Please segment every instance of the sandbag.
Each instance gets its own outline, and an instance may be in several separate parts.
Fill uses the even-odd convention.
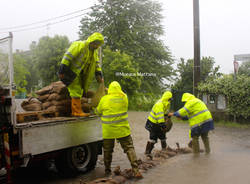
[[[39,95],[49,94],[53,87],[51,86],[47,86],[35,92],[38,96]]]
[[[37,99],[33,97],[31,97],[26,100],[24,100],[21,104],[22,107],[26,105],[35,103],[40,104],[42,103]]]
[[[28,98],[29,99],[23,101],[21,104],[21,106],[24,110],[29,111],[38,111],[42,109],[42,105],[41,107],[42,104],[39,100],[33,97],[32,97]]]
[[[64,100],[57,101],[55,100],[51,101],[52,104],[58,106],[71,106],[71,99],[62,99]]]
[[[48,98],[50,94],[43,94],[45,95],[38,96],[38,100],[42,102],[45,102]]]
[[[31,104],[28,104],[24,106],[21,107],[26,111],[38,111],[42,110],[41,104],[35,103]]]
[[[84,103],[88,103],[88,98],[82,97],[81,100],[82,105]]]
[[[55,101],[57,101],[65,99],[69,99],[69,96],[66,94],[60,94],[62,95],[55,93],[53,93],[49,95],[48,100],[49,101],[57,100]]]
[[[95,92],[91,90],[89,90],[85,95],[84,93],[84,97],[89,98],[93,98],[95,94]]]
[[[54,105],[49,101],[47,101],[42,104],[42,109],[45,110],[51,106]]]
[[[102,82],[99,86],[99,87],[96,92],[91,101],[91,106],[93,107],[97,107],[98,104],[100,100],[105,94],[105,89],[104,82]]]
[[[62,81],[58,81],[56,82],[55,82],[51,84],[52,86],[51,94],[52,93],[63,94],[68,93],[68,91],[66,86],[65,83],[64,85]]]
[[[92,108],[91,104],[86,103],[82,103],[82,108],[83,112],[87,113],[91,113],[89,112],[93,109]]]
[[[166,127],[165,131],[168,132],[170,131],[173,125],[171,118],[167,118],[169,117],[165,118],[165,121]]]

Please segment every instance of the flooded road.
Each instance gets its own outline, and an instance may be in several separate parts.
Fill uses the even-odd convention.
[[[198,157],[194,157],[193,154],[180,155],[170,158],[153,168],[144,173],[144,179],[136,182],[142,184],[163,184],[167,183],[174,184],[200,184],[220,184],[224,183],[231,184],[250,184],[250,129],[229,128],[217,127],[215,126],[215,130],[209,134],[211,146],[211,154],[209,155],[202,153]],[[48,171],[23,171],[15,176],[15,183],[57,184],[79,184],[80,180],[84,182],[90,181],[104,176],[103,156],[99,156],[99,157],[96,169],[84,175],[80,175],[74,178],[63,179],[53,168]],[[132,136],[135,148],[138,158],[143,158],[146,144],[149,135],[144,127],[148,113],[146,112],[129,112],[129,119],[132,130]],[[170,147],[176,148],[176,142],[179,142],[181,147],[186,147],[189,141],[188,134],[188,124],[175,123],[170,133],[167,134],[167,142]],[[120,145],[116,144],[113,156],[112,168],[113,168],[120,164],[122,170],[126,168],[130,168],[129,162],[126,156],[121,149]],[[155,149],[160,149],[160,143],[158,142]],[[201,148],[203,148],[202,142],[200,141]]]

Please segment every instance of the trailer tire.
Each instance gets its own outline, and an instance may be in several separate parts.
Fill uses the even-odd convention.
[[[57,157],[55,159],[55,164],[58,171],[62,174],[67,177],[74,176],[81,173],[85,173],[94,169],[96,165],[98,154],[97,145],[94,143],[89,143],[91,144],[87,144],[71,148],[64,151]]]

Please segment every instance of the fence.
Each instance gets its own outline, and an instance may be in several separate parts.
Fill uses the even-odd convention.
[[[0,38],[0,86],[5,87],[9,87],[10,89],[11,90],[14,85],[13,80],[13,65],[12,46],[12,41],[13,37],[11,32],[8,37]]]

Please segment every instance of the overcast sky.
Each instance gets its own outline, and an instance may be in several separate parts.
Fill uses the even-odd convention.
[[[249,10],[250,4],[249,0],[200,0],[200,30],[201,52],[201,56],[210,56],[215,57],[216,65],[220,65],[222,73],[229,73],[233,71],[233,56],[236,54],[250,54],[250,20],[249,22],[250,12]],[[13,29],[3,29],[6,28],[20,26],[57,17],[90,7],[97,1],[95,0],[24,0],[9,0],[1,2],[0,21],[0,38],[7,36],[6,32],[15,30]],[[193,0],[157,0],[163,3],[163,10],[164,22],[163,22],[165,33],[164,39],[166,44],[169,48],[177,63],[181,57],[185,59],[193,58]],[[13,32],[14,38],[13,44],[15,49],[28,50],[31,42],[36,41],[41,37],[46,35],[53,36],[56,34],[61,35],[65,35],[72,41],[78,39],[78,33],[81,17],[76,18],[63,22],[66,19],[85,13],[86,11],[81,12],[50,21],[52,25],[44,26],[48,23],[37,24],[25,28],[31,28],[43,26],[44,27],[28,31]],[[20,30],[24,28],[15,28]],[[60,21],[61,23],[53,24]]]

